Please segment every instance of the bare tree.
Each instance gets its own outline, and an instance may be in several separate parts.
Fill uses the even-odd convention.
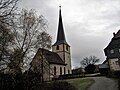
[[[36,47],[39,47],[43,49],[50,49],[51,47],[51,42],[52,44],[51,39],[52,39],[51,36],[46,32],[44,31],[40,33],[37,37],[37,42]]]
[[[39,34],[37,38],[37,42],[36,47],[38,47],[43,48],[40,50],[42,51],[41,54],[41,69],[42,75],[41,73],[42,79],[42,83],[44,80],[43,76],[44,72],[44,68],[46,68],[46,63],[44,66],[44,50],[42,49],[50,49],[51,47],[51,42],[52,44],[51,40],[51,36],[47,33],[44,31],[43,32]],[[40,46],[38,46],[38,45],[39,45]]]
[[[16,7],[18,0],[0,0],[0,23],[10,24],[8,25],[12,24],[10,22],[11,17],[12,19],[12,15],[14,15],[14,11],[15,11],[17,7]]]
[[[94,64],[98,62],[99,62],[100,58],[99,60],[96,56],[89,56],[91,57],[87,57],[83,58],[83,60],[79,63],[84,67],[85,67],[89,65],[90,64]]]
[[[4,65],[8,64],[9,59],[10,55],[12,52],[11,47],[14,42],[14,35],[11,30],[12,25],[11,24],[12,20],[12,16],[13,16],[16,9],[16,5],[18,0],[0,0],[0,71],[3,71],[5,69]]]
[[[15,48],[14,53],[16,49],[18,53],[13,54],[12,60],[11,61],[16,61],[16,63],[18,63],[16,67],[20,68],[22,69],[24,65],[24,63],[30,62],[30,60],[32,60],[34,54],[31,52],[35,52],[38,48],[42,47],[40,48],[47,48],[47,47],[49,48],[51,44],[51,38],[49,34],[47,33],[46,29],[47,27],[46,20],[42,15],[38,16],[37,15],[35,11],[35,10],[32,9],[28,11],[28,10],[23,9],[21,13],[20,13],[17,17],[16,16],[14,21],[17,21],[14,24],[14,33],[16,45],[13,47]],[[11,67],[11,69],[15,69],[17,68]],[[12,63],[14,62],[10,62]]]
[[[10,28],[9,30],[5,24],[4,26],[4,23],[0,25],[0,66],[2,69],[0,69],[0,71],[4,71],[3,70],[7,68],[5,67],[3,68],[3,66],[8,64],[10,56],[11,56],[12,50],[10,46],[13,45],[14,41],[14,35],[10,30]]]

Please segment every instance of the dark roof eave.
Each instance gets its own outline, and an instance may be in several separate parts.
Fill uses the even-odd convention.
[[[53,44],[53,46],[60,45],[61,44],[65,44],[69,46],[71,46],[66,42],[55,42],[57,43]]]
[[[54,64],[61,65],[65,65],[66,66],[68,64],[60,63],[49,62],[49,64]]]

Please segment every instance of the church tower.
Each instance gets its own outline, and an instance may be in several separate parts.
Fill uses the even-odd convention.
[[[61,11],[61,6],[59,6],[59,17],[58,30],[56,43],[52,45],[52,51],[58,54],[66,65],[64,68],[64,71],[65,69],[66,74],[71,74],[71,58],[70,47],[66,41],[64,30],[63,25]]]

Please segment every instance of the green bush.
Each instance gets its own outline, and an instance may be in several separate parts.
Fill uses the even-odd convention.
[[[109,71],[107,77],[114,78],[119,78],[120,76],[120,71]]]
[[[41,83],[41,79],[39,74],[35,73],[30,73],[32,74],[19,74],[15,75],[7,74],[0,74],[0,90],[76,90],[76,88],[67,82],[63,81],[56,81],[47,83],[43,82],[45,83]]]
[[[65,81],[53,81],[55,82],[48,83],[38,84],[29,90],[76,90],[78,89],[74,87],[74,86],[69,83]]]
[[[6,74],[0,74],[0,90],[16,90],[14,89],[15,87],[15,83],[14,78],[10,75],[8,74],[4,75]]]
[[[64,74],[66,75],[60,75],[58,79],[61,80],[68,79],[79,78],[83,76],[78,75],[68,74]]]
[[[0,90],[29,90],[38,83],[41,83],[40,75],[36,73],[37,74],[31,74],[33,73],[29,74],[18,74],[14,75],[10,74],[2,74],[4,73],[0,74]]]
[[[90,74],[93,74],[96,68],[94,64],[90,64],[85,67],[85,71]]]

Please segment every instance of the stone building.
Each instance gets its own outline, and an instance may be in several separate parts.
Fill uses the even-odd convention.
[[[53,78],[58,77],[60,75],[69,74],[73,73],[71,71],[71,60],[70,45],[67,43],[64,31],[62,19],[61,10],[61,5],[59,8],[59,17],[58,30],[57,39],[55,43],[55,44],[52,45],[52,51],[50,51],[43,49],[40,48],[37,52],[33,59],[31,63],[30,62],[31,68],[29,68],[33,71],[39,72],[41,73],[43,72],[44,79],[45,81],[50,80]],[[43,67],[43,71],[41,71],[41,64]],[[42,61],[43,63],[43,64],[41,63]]]
[[[104,50],[106,57],[107,57],[106,60],[108,63],[110,70],[111,71],[120,71],[120,30],[116,33],[117,34],[113,33],[113,37],[108,45]]]

